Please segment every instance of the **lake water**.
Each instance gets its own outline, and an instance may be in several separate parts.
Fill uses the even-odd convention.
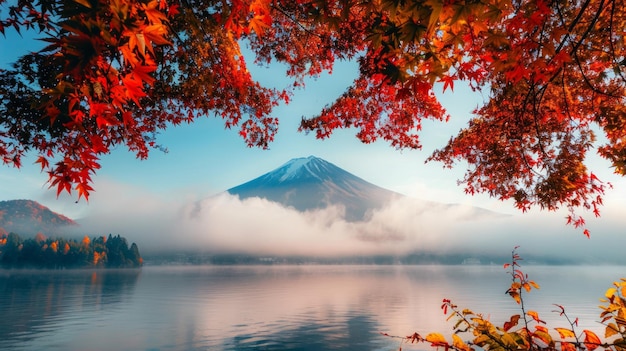
[[[446,321],[440,308],[443,297],[451,299],[458,305],[481,313],[499,323],[518,311],[517,306],[505,292],[511,280],[500,266],[213,266],[145,267],[140,270],[0,271],[0,350],[145,350],[398,350],[400,341],[380,334],[408,335],[414,333],[442,332],[448,336],[453,323]],[[580,318],[580,327],[594,330],[602,334],[603,327],[598,324],[599,300],[612,282],[626,276],[625,267],[551,267],[530,265],[522,267],[542,288],[526,296],[527,309],[539,311],[541,318],[563,328],[568,324],[554,312],[553,302],[564,305],[572,318]],[[402,345],[403,350],[418,349],[409,345]]]

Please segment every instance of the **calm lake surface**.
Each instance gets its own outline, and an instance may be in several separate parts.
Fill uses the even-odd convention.
[[[517,306],[505,292],[511,280],[500,266],[311,266],[147,266],[140,270],[0,271],[0,350],[146,350],[398,350],[400,340],[382,336],[381,332],[405,336],[416,331],[425,336],[428,332],[442,332],[449,337],[453,322],[446,322],[440,307],[443,298],[448,298],[461,307],[480,312],[499,324],[518,311]],[[603,334],[599,319],[599,300],[612,282],[626,276],[626,267],[535,266],[529,265],[521,268],[542,287],[526,296],[527,309],[534,310],[551,326],[567,327],[567,322],[555,313],[553,303],[564,305],[571,318],[580,318],[580,326]],[[402,345],[403,350],[418,349],[409,345]]]

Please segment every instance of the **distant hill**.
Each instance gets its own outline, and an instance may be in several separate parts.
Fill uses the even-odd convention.
[[[41,232],[47,235],[60,234],[61,229],[68,226],[75,226],[78,224],[71,219],[61,214],[52,211],[48,208],[35,201],[29,200],[10,200],[8,201],[0,201],[0,231],[13,232],[17,233],[23,236],[35,235],[36,233]]]

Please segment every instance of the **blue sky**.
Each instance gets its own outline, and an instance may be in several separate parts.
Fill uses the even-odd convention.
[[[302,116],[312,116],[340,95],[357,75],[358,67],[354,62],[338,62],[332,74],[309,79],[305,88],[296,91],[290,103],[275,108],[275,114],[280,120],[280,131],[268,150],[247,147],[237,133],[237,129],[226,130],[221,119],[214,117],[201,118],[192,124],[173,127],[160,133],[158,142],[167,147],[169,153],[153,150],[148,160],[141,161],[121,146],[102,159],[102,168],[93,179],[97,194],[101,180],[123,183],[135,187],[140,187],[151,193],[170,195],[178,193],[192,193],[200,198],[212,195],[251,179],[280,165],[292,158],[313,155],[323,158],[373,183],[402,193],[424,197],[442,199],[441,191],[447,192],[446,201],[470,201],[456,184],[459,173],[443,170],[440,164],[424,164],[424,160],[435,148],[444,144],[454,132],[460,129],[469,116],[469,112],[480,103],[482,97],[469,91],[459,91],[445,96],[443,102],[454,117],[449,124],[425,122],[422,134],[424,150],[396,150],[383,141],[367,145],[355,138],[356,130],[338,130],[329,140],[316,140],[314,136],[296,132]],[[45,188],[46,177],[33,162],[35,158],[32,154],[20,170],[4,167],[0,176],[0,199],[29,198],[44,200],[48,207],[67,210],[66,204],[73,198],[64,196],[58,201],[49,198],[54,192]],[[14,60],[18,53],[24,53],[34,45],[28,34],[21,38],[8,30],[8,38],[3,42],[15,50],[0,50],[0,64],[5,66]],[[250,65],[250,69],[253,75],[266,86],[283,87],[289,85],[289,79],[282,78],[284,70],[279,66],[265,68]],[[69,211],[79,216],[89,204],[80,203]]]
[[[333,212],[323,212],[302,216],[264,202],[243,202],[215,195],[278,167],[292,158],[316,155],[374,184],[418,199],[477,206],[512,215],[511,220],[497,222],[449,224],[461,215],[454,213],[440,214],[435,222],[419,204],[395,204],[376,216],[371,224],[384,227],[390,225],[405,235],[406,241],[387,245],[385,251],[418,244],[431,249],[457,241],[459,247],[478,249],[497,240],[500,252],[520,244],[532,247],[565,247],[562,243],[565,237],[570,249],[583,251],[608,246],[623,239],[621,233],[626,223],[622,213],[626,205],[626,180],[611,173],[608,163],[596,158],[590,164],[601,179],[614,183],[614,189],[607,194],[602,218],[596,221],[587,214],[595,240],[592,248],[580,232],[564,225],[565,212],[520,214],[510,202],[500,202],[483,195],[468,197],[456,183],[466,169],[462,164],[450,171],[436,163],[423,164],[425,159],[467,123],[473,109],[486,98],[457,84],[454,92],[436,92],[452,117],[449,123],[424,122],[422,132],[423,150],[396,150],[383,141],[367,145],[355,139],[355,130],[339,130],[328,140],[321,141],[296,131],[302,115],[311,116],[340,95],[357,75],[357,65],[350,62],[338,62],[333,74],[307,80],[305,89],[296,91],[290,104],[274,109],[280,120],[280,130],[269,150],[247,148],[235,129],[226,131],[221,120],[214,117],[201,118],[192,124],[174,127],[162,132],[158,141],[169,149],[169,154],[154,150],[147,161],[139,161],[121,145],[101,160],[102,167],[93,179],[95,190],[88,202],[75,203],[76,195],[56,197],[56,191],[47,189],[46,178],[33,163],[35,155],[26,159],[21,169],[0,167],[0,200],[33,199],[72,218],[92,217],[91,231],[119,233],[153,239],[156,232],[166,235],[183,227],[193,240],[207,240],[207,245],[230,247],[249,246],[252,250],[266,244],[279,242],[296,251],[305,243],[311,247],[318,245],[320,232],[347,233],[364,229],[339,221],[329,227],[320,224],[336,218]],[[9,30],[6,38],[1,40],[0,65],[5,65],[34,44],[27,38],[18,38]],[[283,87],[288,84],[281,67],[260,68],[251,66],[250,71],[264,85]],[[286,228],[302,227],[302,240],[293,242],[291,230],[282,233],[274,228],[267,229],[265,237],[261,229],[270,219]],[[334,248],[350,248],[336,252],[347,253],[359,244],[348,234],[336,234]],[[207,219],[191,221],[187,216],[192,203],[200,203]],[[255,224],[235,230],[243,218]],[[556,234],[547,242],[543,237],[546,231]],[[406,231],[419,227],[420,235]],[[250,229],[261,233],[250,238]],[[458,233],[469,230],[474,233],[462,236]],[[364,244],[362,251],[374,250]]]

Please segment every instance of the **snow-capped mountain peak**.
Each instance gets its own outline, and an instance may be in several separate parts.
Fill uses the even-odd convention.
[[[231,195],[237,195],[241,199],[256,197],[266,199],[300,211],[305,211],[325,208],[332,205],[345,208],[345,219],[349,221],[365,221],[375,210],[383,208],[395,200],[401,198],[406,199],[403,195],[380,187],[366,181],[340,168],[329,162],[314,156],[291,159],[281,166],[252,180],[227,190]],[[432,208],[450,208],[458,205],[426,202],[415,199]],[[486,213],[492,215],[494,213],[474,207],[473,216],[480,215]]]
[[[310,156],[305,158],[299,158],[293,159],[288,162],[278,169],[278,173],[282,173],[279,180],[282,182],[302,176],[302,173],[308,173],[309,175],[319,179],[321,179],[318,175],[321,171],[319,163],[326,162],[314,156]]]
[[[230,194],[237,195],[241,198],[256,197],[264,198],[303,211],[335,205],[343,206],[346,211],[346,219],[357,220],[363,219],[367,212],[373,209],[381,207],[392,198],[401,195],[374,185],[320,158],[313,156],[291,159],[281,166],[250,181],[227,190]]]

